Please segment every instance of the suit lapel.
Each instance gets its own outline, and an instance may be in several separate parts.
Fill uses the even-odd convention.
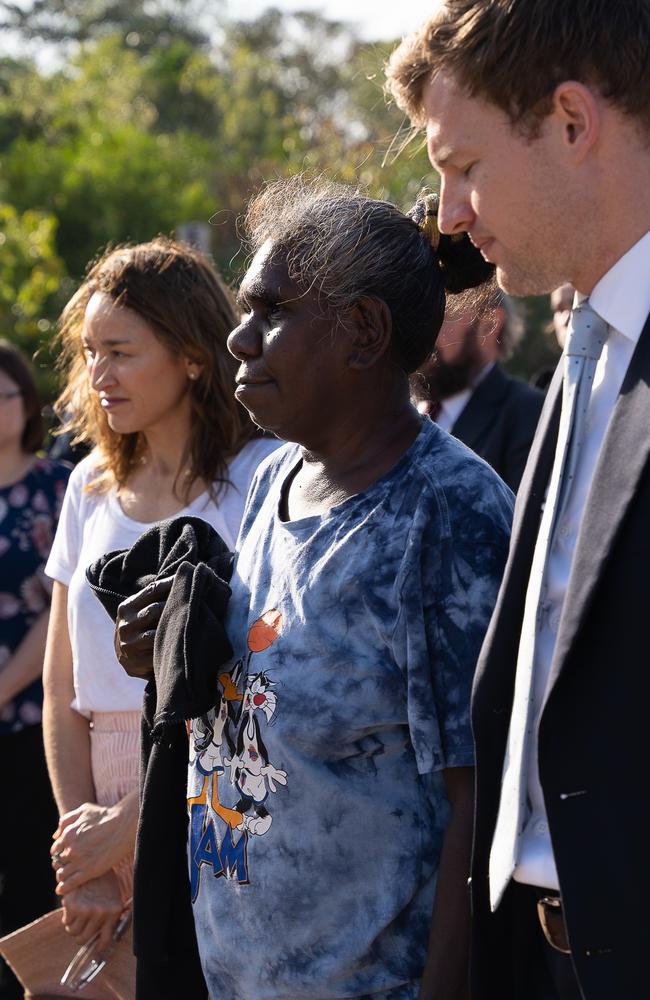
[[[509,555],[495,609],[478,662],[475,677],[473,699],[474,724],[478,724],[481,713],[478,705],[485,699],[493,708],[494,696],[503,711],[510,704],[514,680],[513,659],[516,655],[523,614],[524,603],[543,502],[555,454],[562,397],[562,365],[560,364],[550,385],[517,496],[514,515]],[[488,715],[491,719],[492,707]]]
[[[485,377],[478,385],[455,423],[451,429],[451,433],[469,447],[474,449],[476,445],[492,422],[489,412],[500,404],[507,388],[507,376],[496,363]]]
[[[608,427],[587,499],[577,540],[549,681],[547,697],[562,668],[568,652],[585,617],[605,564],[650,455],[650,317],[648,317],[627,372]]]

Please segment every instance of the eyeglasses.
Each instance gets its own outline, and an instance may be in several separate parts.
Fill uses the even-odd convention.
[[[11,391],[0,391],[0,404],[6,401],[17,397],[22,395],[21,390],[13,390]]]
[[[129,908],[123,915],[117,925],[114,932],[111,945],[103,950],[97,950],[97,943],[100,935],[97,934],[78,950],[65,972],[60,981],[61,985],[67,986],[71,991],[77,992],[82,990],[100,974],[114,950],[115,946],[129,926],[132,916],[132,912]]]

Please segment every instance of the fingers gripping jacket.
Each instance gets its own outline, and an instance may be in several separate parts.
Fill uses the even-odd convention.
[[[150,718],[153,739],[163,739],[165,727],[201,715],[214,705],[217,684],[215,666],[229,658],[232,652],[223,625],[230,589],[227,583],[232,569],[232,554],[216,531],[201,518],[183,517],[160,522],[145,532],[129,550],[108,553],[88,567],[86,574],[90,586],[112,619],[116,620],[120,603],[160,579],[173,577],[172,586],[156,630],[153,655],[155,703],[151,696],[151,683],[146,701],[153,711]]]

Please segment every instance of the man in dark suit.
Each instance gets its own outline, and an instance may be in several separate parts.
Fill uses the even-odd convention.
[[[650,4],[645,0],[516,0],[445,0],[429,23],[395,52],[388,70],[390,88],[414,122],[426,128],[430,160],[441,176],[440,230],[450,234],[466,230],[486,258],[496,263],[499,286],[514,295],[543,294],[568,281],[577,289],[565,351],[551,385],[517,499],[509,562],[477,671],[472,703],[477,762],[476,822],[471,881],[473,909],[473,997],[488,1000],[639,1000],[647,995],[647,837],[640,802],[647,780],[643,742],[648,710],[648,612],[650,608],[650,189]]]
[[[460,440],[488,462],[515,493],[518,489],[545,397],[541,391],[507,374],[500,363],[511,355],[523,333],[523,326],[513,306],[498,292],[479,315],[465,311],[446,320],[437,339],[435,354],[418,371],[412,381],[420,412],[427,413],[444,429]]]

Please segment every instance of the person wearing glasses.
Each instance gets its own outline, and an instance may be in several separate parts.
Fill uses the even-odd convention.
[[[0,765],[2,797],[9,814],[0,826],[0,937],[35,919],[55,906],[54,880],[49,861],[50,836],[57,817],[44,758],[41,718],[43,695],[41,680],[51,587],[43,571],[53,537],[70,470],[60,462],[38,456],[44,437],[41,402],[30,367],[17,348],[4,340],[0,342]],[[0,997],[4,1000],[23,997],[23,990],[3,961],[0,965]]]

